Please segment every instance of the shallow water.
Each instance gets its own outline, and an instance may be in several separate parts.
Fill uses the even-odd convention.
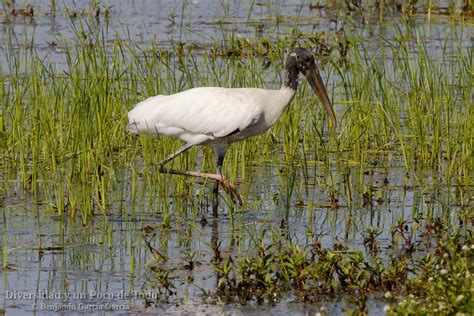
[[[2,234],[1,239],[8,268],[0,272],[0,308],[8,314],[74,312],[101,314],[110,309],[123,313],[240,314],[270,313],[276,315],[317,313],[322,305],[333,315],[353,306],[346,297],[324,298],[317,304],[302,304],[290,295],[277,305],[255,305],[224,304],[202,294],[214,292],[217,281],[212,262],[217,247],[223,254],[255,253],[252,239],[261,236],[264,241],[271,241],[272,234],[284,234],[291,242],[309,245],[308,232],[318,234],[323,247],[332,248],[337,243],[364,251],[363,232],[375,225],[381,232],[378,239],[383,249],[391,249],[389,229],[400,217],[409,220],[422,214],[445,218],[457,225],[456,213],[461,209],[455,192],[434,171],[418,170],[408,176],[399,153],[387,155],[373,156],[374,166],[362,172],[357,166],[345,168],[346,178],[341,178],[340,170],[297,166],[294,173],[289,172],[281,178],[274,164],[249,165],[253,183],[240,183],[239,188],[246,196],[249,207],[232,213],[222,200],[219,221],[213,222],[207,202],[198,213],[188,199],[169,206],[172,214],[170,229],[161,229],[162,218],[157,213],[156,201],[145,193],[138,204],[132,203],[128,171],[124,170],[108,214],[96,214],[87,225],[43,211],[46,207],[13,183],[5,184],[0,201]],[[15,49],[21,49],[26,41],[43,57],[56,63],[59,71],[65,66],[62,41],[73,41],[74,34],[64,8],[79,13],[74,22],[90,23],[91,27],[108,25],[108,42],[125,39],[144,48],[154,41],[163,47],[170,47],[177,42],[193,43],[205,47],[233,36],[250,37],[259,36],[273,38],[286,35],[296,25],[303,32],[334,31],[340,28],[342,21],[330,10],[310,10],[308,1],[276,1],[269,4],[250,1],[176,1],[101,1],[101,12],[110,7],[110,17],[91,18],[89,1],[65,1],[58,3],[54,15],[49,1],[31,1],[35,9],[35,18],[0,16],[3,31],[0,35],[0,43],[5,43],[7,38],[17,38]],[[446,18],[438,18],[430,25],[423,16],[413,19],[418,31],[430,34],[427,48],[436,55],[444,49],[443,42],[459,38],[466,49],[472,48],[474,26],[466,25],[460,33],[446,31],[453,22]],[[369,48],[379,52],[392,40],[399,17],[389,18],[388,26],[382,26],[372,21],[361,25],[362,16],[352,16],[344,22],[345,30],[369,39],[377,33],[377,40],[369,41]],[[371,187],[376,194],[368,201],[339,197],[335,208],[328,205],[328,192],[323,185],[331,174],[340,188],[348,178],[353,188]],[[157,261],[170,270],[171,293],[157,284],[155,267]],[[375,296],[367,302],[370,315],[383,314],[384,300]],[[194,253],[195,265],[192,270],[186,266],[188,253]],[[474,191],[472,187],[459,188],[466,197],[472,196]],[[2,53],[2,67],[7,74],[11,69]],[[38,294],[51,295],[50,299],[33,297]],[[195,195],[204,188],[196,184]],[[284,180],[293,177],[296,185]]]
[[[272,233],[286,234],[288,239],[308,246],[311,242],[305,234],[309,228],[321,236],[322,247],[332,248],[337,241],[350,248],[358,248],[364,251],[363,232],[370,226],[378,227],[382,233],[378,238],[383,251],[392,252],[388,229],[400,216],[408,220],[418,212],[432,212],[434,216],[454,216],[457,206],[443,207],[449,193],[437,184],[429,194],[421,194],[417,187],[405,189],[401,182],[403,169],[393,167],[379,175],[375,173],[371,180],[384,198],[383,202],[374,201],[372,206],[362,206],[361,201],[354,204],[360,206],[350,209],[344,206],[335,210],[325,206],[325,192],[316,186],[310,197],[299,197],[304,201],[311,201],[312,205],[291,205],[288,210],[264,197],[266,193],[283,192],[277,183],[267,181],[273,177],[264,171],[260,183],[259,176],[249,195],[248,203],[257,205],[244,213],[234,213],[234,228],[224,208],[217,223],[211,220],[210,211],[204,211],[209,223],[201,225],[201,216],[190,211],[186,219],[173,217],[169,230],[163,230],[159,225],[162,219],[146,206],[138,206],[133,216],[117,215],[111,208],[107,226],[103,216],[99,214],[86,226],[67,218],[63,220],[52,214],[42,212],[39,204],[37,209],[28,198],[18,200],[15,196],[4,198],[2,210],[4,214],[2,242],[8,245],[8,269],[2,272],[4,281],[0,283],[2,307],[7,313],[30,314],[36,305],[44,314],[46,308],[82,311],[89,309],[125,308],[127,312],[202,313],[248,314],[267,312],[274,314],[305,314],[317,312],[322,305],[332,314],[353,305],[343,297],[338,299],[323,298],[319,304],[300,304],[291,296],[274,306],[224,304],[203,296],[203,291],[213,294],[217,281],[212,262],[215,254],[213,250],[217,244],[223,256],[234,253],[239,249],[242,254],[255,252],[250,236],[257,237],[265,230],[264,240],[271,241]],[[160,253],[158,261],[171,270],[172,296],[157,285],[153,270],[154,262],[152,252],[146,242]],[[61,299],[21,299],[18,295],[45,292],[54,295],[62,295]],[[370,314],[380,314],[386,302],[382,299],[371,299],[368,303]],[[185,254],[190,251],[194,252],[195,267],[191,270],[185,267],[187,262]],[[282,219],[288,220],[282,229]],[[124,199],[130,193],[125,190]],[[132,208],[125,204],[124,209]],[[144,232],[146,226],[150,231]]]

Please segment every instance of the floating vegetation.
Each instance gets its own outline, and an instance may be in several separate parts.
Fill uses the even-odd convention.
[[[365,256],[361,250],[351,250],[335,245],[333,250],[322,248],[320,240],[313,235],[308,244],[302,248],[298,243],[275,236],[272,243],[265,243],[262,239],[255,245],[256,253],[242,258],[226,257],[216,269],[219,277],[216,293],[217,297],[228,302],[236,298],[242,303],[250,301],[277,303],[288,290],[303,302],[318,302],[323,297],[346,296],[355,303],[359,312],[367,312],[365,303],[369,295],[379,296],[384,293],[381,299],[390,303],[405,297],[412,299],[403,301],[393,310],[402,313],[435,311],[432,307],[438,307],[438,311],[450,314],[459,312],[468,313],[473,301],[471,290],[473,285],[471,274],[473,268],[472,261],[474,255],[471,235],[467,239],[461,238],[459,233],[444,234],[439,217],[422,223],[403,223],[412,227],[419,224],[421,232],[418,238],[408,243],[397,240],[397,227],[392,227],[392,249],[388,258],[378,255]],[[419,250],[434,252],[419,257]],[[446,291],[442,296],[437,295]]]

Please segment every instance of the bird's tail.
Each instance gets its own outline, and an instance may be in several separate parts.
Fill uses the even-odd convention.
[[[151,97],[135,105],[133,109],[128,113],[128,118],[129,122],[127,126],[126,125],[126,130],[130,132],[135,134],[148,133],[155,133],[154,124],[148,125],[149,118],[154,116],[158,108],[160,107],[155,104],[160,98],[165,98],[165,96],[159,95],[157,96]]]
[[[139,132],[138,123],[134,122],[131,122],[127,124],[126,129],[127,131],[132,133],[135,134],[139,134]]]

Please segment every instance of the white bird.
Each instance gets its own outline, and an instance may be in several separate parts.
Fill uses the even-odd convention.
[[[231,143],[262,134],[273,125],[292,100],[297,90],[299,72],[304,75],[323,105],[335,129],[336,117],[311,51],[303,48],[295,48],[285,59],[285,72],[283,86],[278,90],[274,90],[254,88],[234,88],[204,87],[194,88],[171,95],[158,95],[147,99],[137,104],[128,114],[129,123],[126,130],[136,134],[146,134],[171,136],[183,140],[186,144],[177,151],[171,154],[159,163],[160,172],[185,175],[215,180],[213,207],[215,217],[217,213],[217,197],[219,184],[228,189],[233,199],[242,203],[234,185],[227,181],[222,175],[222,166],[225,154]],[[217,160],[218,174],[163,169],[163,165],[195,145],[207,145],[213,147]]]

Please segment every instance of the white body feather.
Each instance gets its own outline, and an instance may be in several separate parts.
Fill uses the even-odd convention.
[[[295,93],[292,89],[284,87],[279,90],[273,90],[249,88],[236,88],[232,89],[215,87],[195,88],[171,95],[160,95],[149,98],[137,104],[128,114],[129,122],[126,129],[132,133],[143,134],[160,134],[179,138],[190,145],[204,144],[219,147],[253,136],[260,135],[272,126],[292,99]]]

